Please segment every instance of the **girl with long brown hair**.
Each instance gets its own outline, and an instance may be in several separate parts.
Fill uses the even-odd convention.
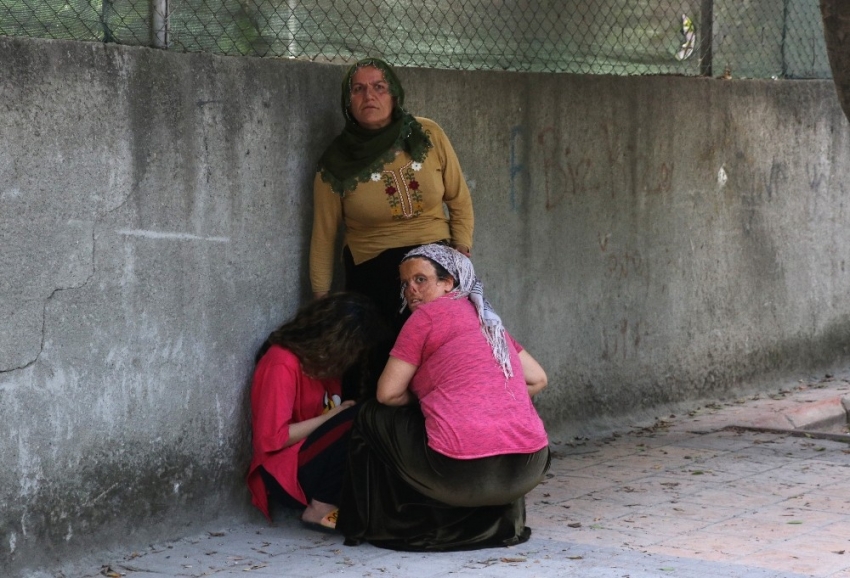
[[[373,303],[361,294],[339,293],[312,302],[301,309],[295,317],[270,334],[258,353],[251,394],[253,456],[247,480],[253,502],[268,518],[270,499],[283,505],[304,508],[301,518],[304,523],[318,529],[331,529],[335,526],[349,431],[357,409],[353,399],[342,400],[341,376],[354,368],[365,367],[373,345],[386,340],[387,330]]]

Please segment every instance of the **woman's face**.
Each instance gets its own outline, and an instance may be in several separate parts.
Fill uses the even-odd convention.
[[[437,278],[437,273],[432,263],[428,259],[412,258],[402,262],[400,266],[400,277],[406,301],[411,312],[415,311],[420,305],[430,302],[451,292],[453,288],[453,279],[441,280]]]
[[[356,70],[351,79],[350,112],[359,125],[365,128],[373,130],[385,127],[390,124],[393,107],[393,97],[390,93],[389,84],[385,81],[382,70],[371,66],[365,66]]]

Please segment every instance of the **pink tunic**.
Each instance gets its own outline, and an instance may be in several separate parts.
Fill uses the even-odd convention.
[[[405,324],[391,352],[392,356],[418,367],[409,387],[419,399],[424,416],[429,448],[454,459],[472,459],[504,454],[537,452],[548,444],[547,434],[528,393],[518,355],[522,348],[508,335],[511,364],[514,374],[512,378],[505,377],[480,327],[476,310],[468,299],[448,295],[419,307]]]
[[[317,380],[304,374],[298,359],[292,352],[274,344],[259,361],[255,370],[251,392],[253,458],[250,466],[247,482],[252,495],[252,503],[268,517],[268,497],[258,467],[263,466],[290,496],[306,504],[306,497],[298,481],[298,456],[303,440],[284,448],[289,438],[289,425],[321,415],[325,408],[326,395],[340,395],[341,384],[338,379]]]

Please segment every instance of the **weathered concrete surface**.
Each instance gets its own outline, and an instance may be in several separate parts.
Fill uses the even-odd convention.
[[[765,376],[834,363],[850,354],[850,313],[847,222],[848,128],[829,81],[782,82],[762,81],[725,82],[711,79],[582,77],[404,71],[409,92],[417,97],[415,108],[437,116],[452,137],[474,191],[477,220],[475,262],[507,324],[546,366],[552,384],[538,404],[552,426],[580,423],[592,417],[616,417],[630,411],[690,399],[723,396],[732,389]],[[440,106],[443,101],[463,104],[458,107]]]
[[[65,557],[116,543],[143,543],[151,535],[166,539],[217,516],[252,516],[242,481],[248,453],[246,396],[253,352],[264,336],[305,298],[312,167],[322,148],[340,127],[337,90],[342,68],[309,63],[174,54],[122,47],[0,38],[0,443],[0,568],[5,575],[56,565]],[[491,298],[507,325],[549,371],[551,385],[538,404],[552,434],[560,435],[758,386],[761,379],[830,366],[850,359],[850,276],[846,263],[850,232],[846,195],[850,134],[830,81],[786,82],[449,72],[402,69],[410,110],[437,119],[452,138],[475,197],[477,226],[474,259]]]
[[[318,151],[331,138],[330,123],[312,122],[335,114],[335,101],[321,97],[338,82],[338,70],[304,64],[187,56],[78,43],[32,42],[0,38],[0,260],[0,433],[0,561],[0,575],[29,565],[51,563],[76,550],[116,540],[144,539],[145,535],[177,531],[204,518],[247,511],[243,481],[248,447],[247,388],[254,351],[267,332],[292,312],[306,293],[304,249],[309,233],[311,205],[307,192]]]

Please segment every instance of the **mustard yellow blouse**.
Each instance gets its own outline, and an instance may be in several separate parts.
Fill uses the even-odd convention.
[[[434,145],[422,163],[415,163],[406,152],[401,152],[370,179],[343,197],[333,192],[317,172],[314,181],[314,215],[309,264],[311,285],[314,292],[327,292],[331,287],[337,234],[341,223],[345,225],[344,242],[350,249],[355,264],[360,264],[391,248],[423,244],[448,239],[452,245],[462,245],[471,249],[474,222],[471,195],[462,174],[456,154],[443,130],[431,119],[416,117]]]

